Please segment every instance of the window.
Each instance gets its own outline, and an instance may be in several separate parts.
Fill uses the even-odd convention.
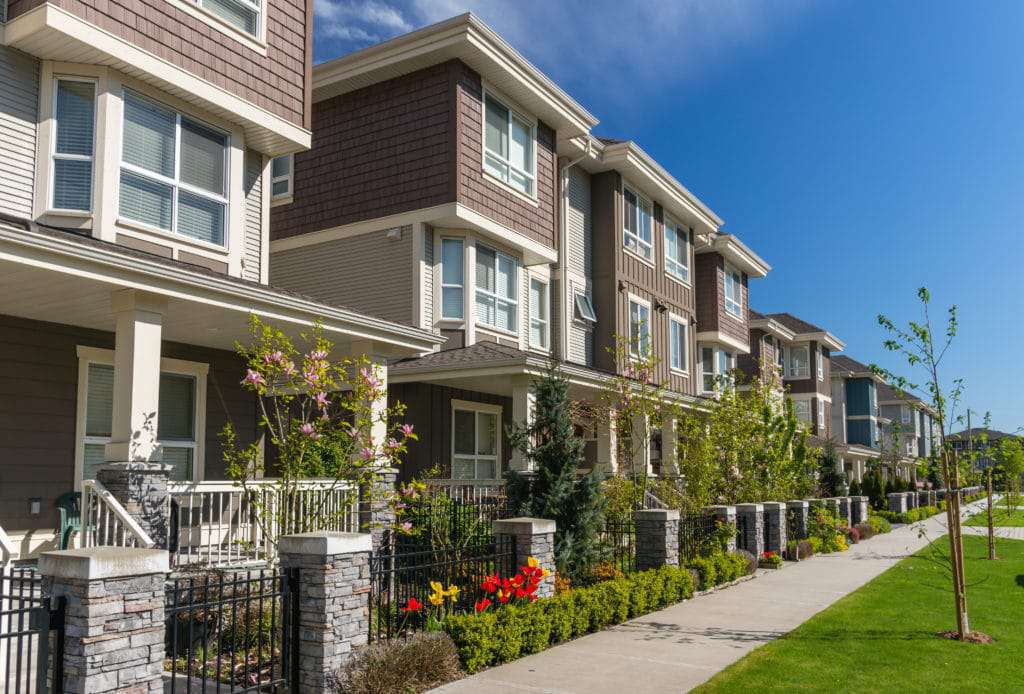
[[[777,365],[779,369],[780,373],[785,373],[785,347],[777,337],[775,341]]]
[[[466,403],[455,406],[453,410],[452,439],[453,445],[452,468],[452,477],[459,479],[496,479],[498,475],[499,437],[500,408],[487,408]]]
[[[224,246],[227,215],[228,137],[222,133],[138,95],[124,91],[124,125],[121,166],[119,211],[122,218],[204,242]]]
[[[52,156],[53,162],[52,208],[58,210],[90,211],[92,200],[93,161],[95,132],[95,84],[90,81],[60,79],[56,81],[54,109],[55,127]]]
[[[817,377],[818,381],[824,381],[824,358],[823,351],[819,348],[816,352],[816,363]]]
[[[825,425],[825,402],[819,399],[817,402],[817,424],[819,431],[819,433],[823,432]]]
[[[687,323],[683,320],[670,315],[670,368],[676,371],[685,372],[688,368],[687,339]]]
[[[650,350],[650,306],[631,299],[629,303],[629,315],[630,319],[629,330],[629,355],[636,357],[646,357]]]
[[[484,141],[485,139],[484,168],[486,172],[527,195],[534,196],[534,151],[535,129],[531,123],[513,111],[489,94],[485,94]]]
[[[647,259],[652,257],[651,204],[629,188],[624,188],[623,192],[624,202],[623,242],[625,247]]]
[[[462,239],[444,238],[441,242],[441,312],[442,318],[453,319],[464,319],[464,243]]]
[[[575,293],[575,318],[589,322],[596,323],[596,313],[591,298],[582,292]]]
[[[796,416],[799,420],[809,422],[811,421],[811,409],[809,400],[798,400],[793,402]]]
[[[666,272],[670,275],[685,282],[689,282],[689,230],[666,218],[664,230],[665,234],[665,262]]]
[[[719,347],[701,347],[702,392],[711,393],[717,390],[719,385],[729,388],[734,386],[734,377],[732,372],[736,369],[737,363],[736,355]]]
[[[715,390],[716,382],[714,349],[710,347],[703,347],[701,350],[701,360],[702,382],[703,392],[712,392]]]
[[[261,3],[257,0],[194,0],[196,4],[227,23],[254,37],[260,37]]]
[[[806,378],[810,376],[809,367],[809,348],[807,345],[789,346],[788,353],[788,363],[787,378]]]
[[[911,424],[911,412],[910,408],[905,406],[901,406],[901,420],[902,424],[907,425]]]
[[[278,199],[290,197],[293,193],[293,174],[294,158],[292,154],[282,156],[272,159],[271,174],[272,199]]]
[[[549,311],[548,284],[536,278],[531,278],[530,285],[530,346],[536,348],[547,349],[549,345]]]
[[[512,257],[479,244],[476,249],[476,319],[479,323],[516,333],[518,261]]]
[[[742,276],[733,266],[725,265],[725,305],[727,313],[737,317],[742,317],[742,298],[741,294],[742,282]]]
[[[736,369],[736,356],[732,353],[719,349],[718,352],[718,362],[719,370],[718,374],[728,388],[734,386],[734,376],[732,372]]]

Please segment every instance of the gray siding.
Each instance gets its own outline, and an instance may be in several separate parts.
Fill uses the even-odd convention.
[[[434,322],[434,235],[432,226],[425,225],[424,232],[424,247],[423,251],[424,265],[423,289],[420,300],[424,303],[423,309],[427,327],[432,329]]]
[[[242,272],[243,278],[260,282],[263,235],[263,183],[262,179],[263,163],[262,155],[252,150],[246,150],[245,157],[244,187],[246,191],[244,249],[243,255],[244,265]]]
[[[593,330],[588,328],[588,324],[574,320],[575,311],[574,298],[576,292],[587,294],[590,289],[586,286],[580,286],[574,282],[570,282],[570,303],[567,308],[569,325],[569,348],[568,360],[582,365],[593,366],[594,360],[593,343]]]
[[[584,278],[585,282],[581,284],[578,279],[570,280],[570,289],[566,311],[566,323],[568,327],[568,361],[593,367],[593,331],[586,325],[574,320],[575,310],[575,293],[579,292],[588,295],[592,295],[591,287],[593,266],[593,232],[591,202],[591,175],[577,166],[569,170],[568,186],[567,231],[567,264],[569,271]]]
[[[327,303],[408,325],[413,325],[412,293],[414,257],[411,226],[401,227],[400,238],[389,239],[383,230],[323,243],[273,253],[270,270],[270,284],[311,296]]]
[[[20,217],[29,218],[32,214],[35,169],[36,125],[38,118],[39,86],[39,61],[25,54],[4,46],[0,46],[0,112],[0,211]]]

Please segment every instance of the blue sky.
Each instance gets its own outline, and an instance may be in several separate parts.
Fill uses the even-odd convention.
[[[846,342],[849,356],[905,372],[902,361],[884,351],[876,316],[881,311],[900,322],[919,317],[915,288],[929,286],[940,320],[948,304],[958,304],[962,331],[943,367],[945,378],[964,377],[971,409],[992,412],[994,427],[1011,431],[1024,424],[1024,380],[1019,351],[1024,341],[1024,294],[1021,290],[1024,213],[1024,46],[1024,3],[989,1],[981,12],[974,3],[856,3],[851,0],[748,2],[724,0],[654,0],[644,3],[521,0],[517,2],[318,0],[315,57],[318,62],[469,9],[475,12],[602,120],[597,134],[634,139],[726,221],[725,230],[737,234],[775,268],[767,278],[752,283],[752,307],[762,311],[789,311],[826,328]]]

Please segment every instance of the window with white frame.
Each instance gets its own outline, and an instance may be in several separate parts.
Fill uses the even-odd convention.
[[[785,355],[786,349],[782,342],[776,337],[774,341],[776,352],[776,357],[777,363],[780,373],[785,373],[785,368],[786,362]]]
[[[798,345],[788,347],[788,362],[786,378],[806,378],[810,376],[809,365],[809,345]]]
[[[271,182],[272,200],[279,200],[291,197],[293,194],[293,185],[294,175],[293,171],[294,163],[294,156],[290,154],[273,158],[271,166]]]
[[[725,305],[727,313],[737,317],[742,317],[742,277],[741,273],[730,265],[725,264]]]
[[[719,375],[727,387],[731,387],[735,385],[734,380],[734,371],[736,368],[736,355],[723,349],[718,348],[718,359]]]
[[[624,214],[623,227],[623,242],[625,247],[647,259],[652,258],[652,207],[650,202],[628,187],[623,188],[623,210]]]
[[[464,240],[456,238],[442,238],[441,243],[441,318],[461,320],[464,316]]]
[[[670,219],[666,217],[664,228],[665,238],[665,266],[667,274],[684,282],[689,282],[689,230]]]
[[[453,406],[452,441],[452,477],[459,479],[496,479],[499,473],[500,429],[501,408],[467,403],[459,403]]]
[[[52,152],[52,188],[50,204],[54,210],[90,211],[92,206],[93,161],[95,137],[96,86],[94,81],[63,78],[55,81],[54,115],[55,127]]]
[[[818,381],[824,381],[824,353],[820,347],[816,352],[816,363],[817,377]]]
[[[591,298],[583,292],[576,292],[574,298],[575,312],[574,314],[576,319],[586,321],[592,323],[596,323],[596,313]]]
[[[530,332],[529,336],[530,346],[534,348],[545,349],[549,348],[549,333],[550,329],[548,284],[537,278],[530,278]]]
[[[650,351],[650,305],[630,298],[629,303],[629,354],[634,357],[642,358],[647,356]]]
[[[535,196],[535,128],[534,124],[514,111],[489,93],[485,93],[484,140],[484,168],[486,172],[529,196]]]
[[[163,452],[163,464],[171,466],[170,480],[192,480],[196,478],[197,450],[200,442],[198,400],[199,379],[197,373],[182,373],[164,370],[160,375],[157,427],[157,437]],[[110,362],[88,360],[85,364],[84,430],[80,434],[80,441],[83,479],[95,479],[97,468],[105,463],[104,454],[105,445],[111,440],[114,379],[114,367]]]
[[[670,368],[675,371],[684,372],[688,371],[688,335],[687,322],[683,319],[674,316],[670,316]]]
[[[261,35],[262,5],[260,0],[192,0],[196,4],[230,25],[252,36],[257,38]]]
[[[714,393],[720,386],[730,388],[735,385],[733,373],[737,365],[737,359],[735,354],[720,347],[712,346],[701,346],[700,351],[700,361],[702,384],[702,393]]]
[[[809,400],[793,400],[794,407],[794,411],[797,418],[802,421],[811,422],[811,404]]]
[[[228,214],[228,135],[139,95],[126,90],[124,94],[124,113],[119,210],[121,218],[203,242],[223,247]]]
[[[905,406],[901,406],[901,422],[903,425],[907,425],[911,424],[911,411],[909,407]]]
[[[518,261],[509,255],[478,244],[476,248],[476,319],[478,323],[510,332],[516,332],[517,311]]]
[[[819,398],[817,401],[817,425],[820,433],[824,430],[825,424],[825,402]]]

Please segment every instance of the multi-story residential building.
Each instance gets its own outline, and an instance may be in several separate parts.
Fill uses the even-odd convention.
[[[224,478],[217,433],[231,421],[243,442],[255,440],[257,428],[256,402],[239,385],[243,367],[232,346],[247,339],[250,313],[297,332],[319,319],[340,353],[366,352],[383,359],[431,351],[440,340],[429,332],[276,290],[267,285],[273,159],[310,146],[312,13],[308,2],[292,0],[216,0],[152,2],[12,0],[0,20],[0,322],[0,531],[22,557],[54,544],[58,497],[78,488],[106,463],[163,464],[174,481]]]
[[[899,391],[888,384],[878,386],[878,393],[880,412],[883,419],[889,421],[882,431],[883,447],[905,458],[908,466],[920,458],[931,458],[936,426],[933,409],[921,399],[911,394]]]
[[[975,469],[984,469],[996,465],[991,453],[992,449],[998,447],[1001,440],[1007,438],[1015,438],[1019,440],[1024,440],[1020,434],[1004,432],[988,428],[974,427],[951,434],[947,437],[954,454],[963,455],[969,452],[973,452],[977,454],[974,464]]]
[[[443,350],[420,358],[395,361],[390,370],[391,397],[406,403],[420,436],[403,471],[407,476],[434,469],[443,477],[495,481],[509,465],[526,465],[510,449],[504,425],[527,420],[532,408],[530,382],[552,358],[560,361],[577,399],[597,402],[612,377],[626,366],[609,350],[618,334],[629,337],[635,356],[649,348],[660,360],[657,377],[673,400],[694,405],[747,349],[748,279],[765,276],[769,267],[735,237],[721,232],[722,221],[634,142],[596,138],[591,132],[598,120],[475,17],[466,14],[325,63],[314,68],[312,148],[280,163],[281,194],[272,203],[271,282],[433,332],[444,338]],[[607,418],[583,428],[590,463],[615,470],[618,443]],[[673,453],[674,422],[667,421],[655,449]],[[647,461],[651,448],[637,441],[636,452]]]

